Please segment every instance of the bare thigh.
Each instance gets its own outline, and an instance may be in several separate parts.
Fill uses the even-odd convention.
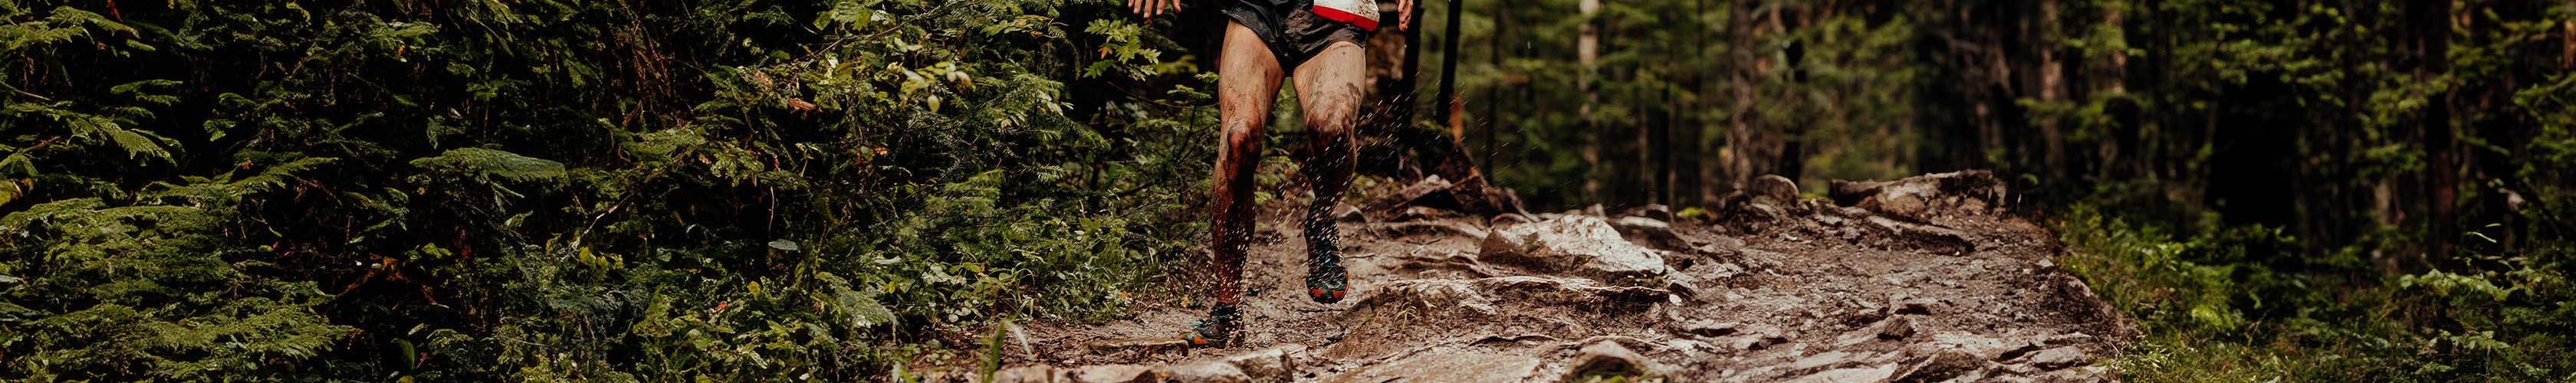
[[[1295,69],[1293,77],[1306,122],[1321,135],[1338,135],[1347,133],[1354,121],[1365,91],[1362,85],[1366,76],[1365,50],[1356,44],[1347,41],[1334,43]]]
[[[1229,130],[1241,123],[1236,119],[1245,119],[1256,131],[1268,120],[1273,98],[1277,93],[1283,74],[1280,65],[1266,44],[1255,32],[1240,24],[1229,20],[1219,58],[1219,100],[1221,113]]]

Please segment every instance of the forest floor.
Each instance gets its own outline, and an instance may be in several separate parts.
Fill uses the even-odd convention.
[[[1353,200],[1390,211],[1347,209],[1341,224],[1355,295],[1338,304],[1318,304],[1303,296],[1303,245],[1285,200],[1265,210],[1247,268],[1243,324],[1229,348],[1186,348],[1169,338],[1204,310],[1173,305],[1143,307],[1125,318],[1098,324],[1031,323],[1007,345],[994,381],[1050,382],[1137,381],[1577,381],[1616,377],[1631,381],[2116,381],[2104,364],[2138,336],[2134,324],[2050,260],[2066,250],[2049,230],[2004,211],[2001,189],[1962,188],[1951,173],[1907,179],[1848,203],[1792,197],[1796,188],[1781,180],[1781,198],[1748,197],[1705,216],[1679,217],[1656,207],[1609,215],[1597,208],[1559,213],[1478,217],[1387,199],[1385,187]]]

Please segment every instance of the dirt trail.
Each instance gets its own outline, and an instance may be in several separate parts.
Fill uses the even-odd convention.
[[[1032,355],[1014,355],[994,380],[1034,382],[1223,381],[1561,381],[1614,375],[1678,381],[2096,381],[2117,379],[2097,363],[2117,353],[2137,333],[2130,322],[2049,260],[2063,250],[2048,230],[1999,210],[2000,184],[1984,173],[1944,173],[1885,183],[1833,184],[1836,202],[1796,199],[1785,179],[1756,182],[1757,195],[1734,198],[1709,221],[1675,217],[1657,208],[1473,218],[1422,206],[1359,213],[1342,222],[1356,296],[1336,305],[1315,304],[1302,296],[1302,246],[1285,214],[1267,213],[1247,268],[1245,324],[1229,349],[1185,349],[1165,338],[1200,314],[1198,308],[1151,308],[1103,325],[1033,325],[1026,329]]]

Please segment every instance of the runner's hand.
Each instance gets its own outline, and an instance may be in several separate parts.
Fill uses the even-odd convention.
[[[1179,12],[1182,2],[1182,0],[1128,0],[1128,4],[1132,11],[1143,16],[1149,20],[1158,14],[1167,13],[1164,9],[1168,8],[1170,12]]]
[[[1413,0],[1399,0],[1398,8],[1399,10],[1399,17],[1398,24],[1399,30],[1409,30],[1411,19],[1415,10],[1415,4]]]

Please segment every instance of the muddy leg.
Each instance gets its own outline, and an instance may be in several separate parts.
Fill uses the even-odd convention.
[[[1349,182],[1356,160],[1351,133],[1363,91],[1361,84],[1366,72],[1363,49],[1351,42],[1339,42],[1329,46],[1314,58],[1296,69],[1295,79],[1302,110],[1310,131],[1310,155],[1301,164],[1315,195],[1305,212],[1304,227],[1310,258],[1308,282],[1310,297],[1319,302],[1330,303],[1339,301],[1347,291],[1347,274],[1339,262],[1338,234],[1331,212]]]
[[[1258,165],[1263,131],[1282,76],[1281,69],[1267,47],[1256,34],[1244,26],[1229,22],[1219,62],[1219,104],[1222,128],[1220,152],[1215,169],[1211,206],[1213,215],[1212,250],[1215,259],[1212,265],[1216,281],[1215,301],[1234,305],[1240,302],[1242,270],[1255,219],[1253,199],[1254,173]]]

